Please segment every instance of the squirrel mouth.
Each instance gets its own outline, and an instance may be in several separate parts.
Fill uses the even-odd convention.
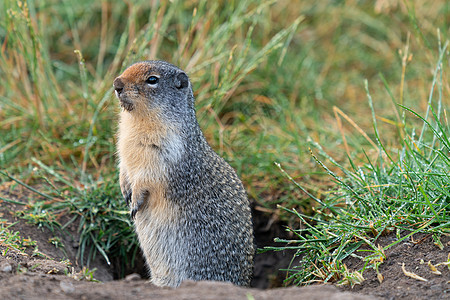
[[[134,109],[134,105],[132,101],[131,101],[126,97],[125,97],[122,95],[118,95],[117,91],[116,90],[116,95],[119,100],[120,106],[126,110],[126,111],[130,112]]]
[[[127,111],[131,112],[134,108],[134,107],[133,103],[126,101],[124,101],[120,100],[120,106],[126,110]]]

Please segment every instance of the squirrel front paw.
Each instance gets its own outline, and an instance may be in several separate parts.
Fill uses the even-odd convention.
[[[122,192],[123,196],[124,197],[126,201],[126,204],[129,208],[132,197],[132,193],[131,189],[127,190],[123,190]]]
[[[132,191],[131,186],[129,182],[125,171],[121,171],[120,176],[120,188],[123,196],[126,201],[127,206],[130,206],[130,203],[132,199]]]
[[[134,220],[137,212],[139,211],[143,204],[145,199],[147,199],[149,193],[148,191],[144,191],[140,193],[134,193],[131,197],[130,214],[132,219]],[[132,197],[135,196],[136,194],[136,197]]]

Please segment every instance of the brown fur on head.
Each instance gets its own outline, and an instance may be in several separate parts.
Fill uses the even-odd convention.
[[[159,72],[153,69],[149,63],[139,63],[131,66],[124,71],[120,76],[115,79],[113,84],[115,89],[115,93],[120,102],[120,105],[126,110],[130,112],[134,109],[136,105],[146,107],[145,102],[146,94],[144,90],[154,88],[154,84],[152,85],[145,82],[152,76],[159,80],[160,76]]]
[[[179,107],[181,112],[181,106],[190,105],[186,90],[189,90],[190,86],[188,77],[183,71],[172,65],[161,61],[142,61],[134,64],[127,68],[120,76],[115,79],[113,84],[116,95],[120,99],[120,104],[126,111],[138,114],[146,113],[150,110],[159,109],[163,109],[169,105],[173,108],[174,105]],[[179,101],[180,98],[186,98],[187,101]],[[178,103],[174,103],[174,99],[178,99]]]

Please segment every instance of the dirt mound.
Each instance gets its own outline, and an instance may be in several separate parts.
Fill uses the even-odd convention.
[[[67,263],[59,262],[52,259],[36,259],[14,249],[0,245],[0,251],[5,254],[0,257],[0,299],[220,299],[337,299],[353,299],[357,300],[370,299],[377,299],[376,297],[353,294],[349,292],[343,292],[332,286],[327,285],[304,287],[300,288],[296,287],[267,290],[244,288],[221,282],[195,282],[189,281],[185,282],[177,289],[155,287],[146,280],[142,280],[139,275],[134,274],[126,277],[124,280],[110,281],[103,283],[99,282],[87,281],[88,277],[81,271],[76,273]]]
[[[46,259],[37,259],[13,248],[9,248],[0,244],[0,250],[3,255],[0,256],[0,299],[220,299],[319,299],[353,299],[357,300],[370,299],[377,299],[376,297],[359,295],[341,291],[330,285],[313,286],[300,288],[296,287],[265,290],[238,287],[229,283],[219,282],[196,282],[190,281],[184,282],[178,289],[161,288],[154,286],[136,274],[129,275],[124,280],[110,281],[102,283],[90,281],[90,277],[82,271],[77,272],[66,262],[59,262],[50,258]]]
[[[269,290],[262,290],[241,288],[228,283],[216,282],[185,282],[178,289],[158,288],[144,281],[128,281],[124,280],[102,284],[98,283],[77,281],[61,275],[48,275],[40,276],[28,274],[9,277],[2,281],[2,288],[0,292],[1,299],[126,299],[241,299],[306,299],[310,300],[319,299],[351,300],[378,299],[374,297],[358,295],[338,291],[334,286],[315,286],[299,288],[295,287]]]

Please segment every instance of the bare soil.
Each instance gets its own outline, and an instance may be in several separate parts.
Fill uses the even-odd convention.
[[[369,294],[378,296],[386,299],[403,299],[407,300],[424,299],[450,299],[450,265],[442,265],[435,267],[441,274],[433,274],[428,264],[429,261],[433,266],[442,263],[450,261],[450,236],[442,236],[440,239],[443,246],[442,250],[434,243],[432,235],[416,234],[385,251],[386,259],[379,267],[379,272],[383,278],[382,283],[379,282],[376,271],[373,269],[367,270],[364,274],[365,280],[362,285],[356,285],[352,290],[352,292]],[[359,259],[353,257],[344,261],[349,269],[357,270],[363,268],[363,262]],[[398,240],[395,234],[391,234],[381,237],[378,241],[380,246],[384,247],[393,243]],[[403,269],[407,272],[413,273],[421,277],[427,281],[424,281],[406,276]],[[409,232],[403,232],[401,236],[405,236]],[[345,290],[349,290],[348,286]]]
[[[114,280],[115,269],[106,264],[100,255],[90,264],[89,269],[97,268],[93,276],[102,282],[87,281],[82,271],[82,262],[77,260],[78,241],[76,223],[69,226],[65,232],[52,231],[47,228],[38,228],[16,217],[16,212],[24,209],[23,205],[0,201],[0,218],[12,223],[18,222],[10,229],[19,232],[22,237],[29,238],[36,241],[39,250],[45,256],[36,256],[31,253],[24,255],[13,249],[7,249],[4,243],[0,240],[0,265],[0,299],[183,299],[253,299],[342,299],[450,299],[450,269],[445,266],[438,266],[441,275],[430,274],[426,263],[430,260],[434,264],[446,261],[450,246],[450,237],[442,237],[443,251],[434,245],[431,237],[414,235],[414,243],[409,239],[393,247],[386,252],[387,259],[379,268],[384,277],[383,283],[379,283],[374,269],[364,272],[365,282],[352,288],[340,288],[330,285],[319,285],[304,287],[280,287],[286,274],[278,269],[287,268],[291,261],[293,253],[283,252],[271,252],[257,255],[255,262],[255,274],[251,289],[238,287],[228,283],[214,282],[186,282],[177,289],[159,288],[152,285],[142,275],[143,266],[131,274],[120,280]],[[273,237],[287,237],[284,228],[259,211],[254,211],[255,232],[258,248],[272,244]],[[10,185],[6,184],[0,187],[0,196],[26,204],[37,196],[21,188],[10,189]],[[407,271],[414,272],[428,279],[426,283],[406,276],[400,271],[403,262]],[[354,258],[346,260],[347,267],[353,270],[362,268],[361,260]],[[389,244],[395,240],[395,235],[390,235],[379,240],[381,245]],[[48,241],[55,237],[59,238],[65,247],[56,247]],[[420,264],[421,258],[425,264]]]

